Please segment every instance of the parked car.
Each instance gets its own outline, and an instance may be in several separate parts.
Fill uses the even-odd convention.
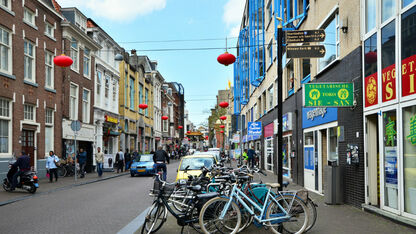
[[[133,159],[133,162],[130,169],[131,176],[133,177],[136,175],[151,175],[155,174],[155,171],[153,165],[154,165],[153,158],[153,154],[144,154]]]
[[[211,168],[212,166],[213,165],[217,163],[216,157],[214,155],[208,154],[196,154],[198,155],[193,154],[195,155],[186,156],[182,158],[178,168],[177,173],[176,181],[183,180],[187,180],[189,175],[197,176],[201,174],[202,172],[201,168],[204,166],[207,168]]]
[[[215,156],[216,160],[217,163],[221,161],[220,151],[208,151],[206,152],[195,152],[194,155],[211,155]]]

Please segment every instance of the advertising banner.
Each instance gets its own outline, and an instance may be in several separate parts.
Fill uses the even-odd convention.
[[[103,169],[107,171],[112,171],[114,167],[115,159],[115,155],[111,154],[104,154],[104,156]]]
[[[246,135],[251,136],[261,136],[262,132],[262,123],[260,122],[248,122],[248,134]]]
[[[353,106],[354,98],[354,83],[307,83],[303,85],[303,96],[304,98],[303,103],[304,107],[349,107]]]
[[[369,107],[378,104],[378,88],[377,77],[377,73],[375,73],[371,75],[366,77],[365,80],[365,107]]]
[[[402,97],[406,96],[411,95],[416,93],[415,81],[416,67],[415,60],[416,62],[416,55],[414,55],[402,60],[402,88]]]
[[[396,75],[395,64],[392,64],[382,70],[382,78],[381,76],[382,82],[382,102],[385,102],[390,101],[396,99]]]

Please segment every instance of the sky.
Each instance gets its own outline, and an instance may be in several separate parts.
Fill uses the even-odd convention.
[[[63,7],[76,7],[87,17],[91,18],[113,38],[121,46],[127,50],[136,49],[139,55],[147,55],[152,60],[158,60],[158,69],[166,81],[170,82],[175,81],[184,85],[186,106],[189,112],[189,119],[197,126],[207,120],[211,108],[215,107],[218,90],[228,88],[228,80],[233,81],[233,66],[224,66],[218,63],[216,59],[221,54],[225,52],[225,40],[227,36],[228,47],[235,47],[244,8],[245,0],[56,0]],[[221,48],[213,50],[188,50],[160,51],[145,51],[147,50],[170,49],[189,49],[192,48]],[[166,40],[193,40],[195,39],[204,39],[197,41],[166,42]],[[231,48],[229,52],[235,54],[235,49]]]

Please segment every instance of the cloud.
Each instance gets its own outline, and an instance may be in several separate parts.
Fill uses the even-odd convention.
[[[238,37],[239,35],[240,29],[240,25],[237,25],[231,29],[229,35],[229,37]]]
[[[120,22],[133,20],[137,17],[152,13],[154,11],[161,10],[166,7],[166,0],[101,0],[56,0],[62,7],[76,7],[82,10],[87,10],[91,12],[95,17],[100,17],[111,20]]]
[[[228,25],[230,25],[238,23],[238,24],[241,22],[245,5],[246,0],[228,0],[224,7],[223,21]]]

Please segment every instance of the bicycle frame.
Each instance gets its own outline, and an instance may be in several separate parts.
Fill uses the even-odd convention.
[[[269,188],[265,201],[262,207],[261,207],[253,201],[239,189],[238,188],[236,184],[234,184],[229,200],[222,211],[220,217],[218,219],[223,220],[227,211],[231,204],[234,200],[235,199],[253,216],[257,221],[261,223],[270,221],[274,221],[291,218],[290,217],[286,211],[277,201],[274,197],[270,195],[271,193],[271,188]],[[273,200],[278,206],[284,215],[285,216],[280,216],[275,218],[267,219],[263,218],[266,210],[267,210],[268,206],[269,199]],[[260,211],[260,215],[256,216],[254,212],[247,204],[243,199],[244,197],[256,210]]]

